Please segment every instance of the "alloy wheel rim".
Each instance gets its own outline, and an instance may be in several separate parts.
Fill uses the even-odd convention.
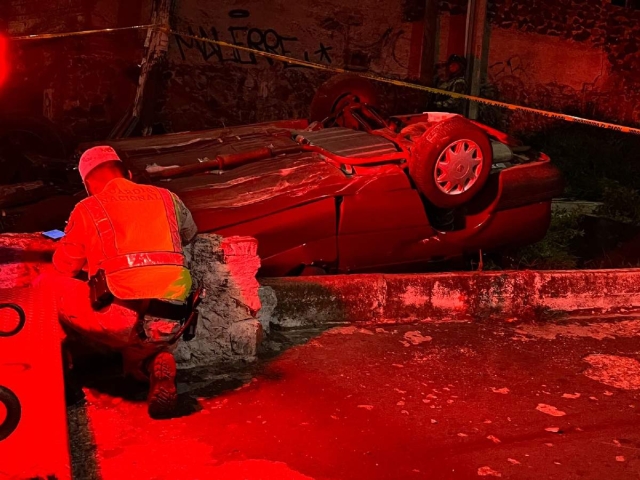
[[[484,162],[482,151],[477,143],[472,140],[466,139],[454,141],[444,149],[437,161],[434,172],[434,178],[437,186],[440,191],[448,195],[459,195],[468,191],[477,181],[481,173]]]

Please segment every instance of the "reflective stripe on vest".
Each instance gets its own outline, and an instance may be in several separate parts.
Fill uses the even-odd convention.
[[[182,252],[180,235],[176,215],[170,214],[176,210],[171,194],[167,191],[158,189],[164,204],[170,231],[173,247],[173,252],[151,252],[135,253],[119,255],[116,244],[115,231],[106,211],[98,199],[92,196],[85,199],[82,204],[87,210],[98,231],[105,258],[97,267],[103,269],[107,274],[131,268],[156,265],[167,265],[186,266],[186,260]]]
[[[175,212],[176,208],[170,192],[163,189],[158,189],[165,207],[165,210],[167,214],[167,219],[170,227],[170,231],[174,250],[174,252],[182,254],[182,247],[181,240],[177,218],[177,215],[172,215],[171,212]]]
[[[106,258],[111,258],[118,255],[115,236],[115,231],[107,214],[102,204],[94,197],[89,197],[80,204],[86,208],[94,223],[98,231],[103,251]]]
[[[102,261],[99,267],[107,273],[112,273],[130,268],[147,266],[162,265],[167,265],[186,266],[184,255],[173,252],[151,252],[147,253],[137,253],[121,255]]]

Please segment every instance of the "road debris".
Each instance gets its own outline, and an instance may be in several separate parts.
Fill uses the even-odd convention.
[[[325,334],[332,335],[352,335],[358,333],[369,335],[373,335],[375,333],[372,331],[364,328],[360,328],[353,326],[347,326],[343,327],[338,327],[328,330]]]
[[[562,395],[562,398],[572,399],[576,399],[580,398],[581,394],[579,393],[577,393],[571,394],[566,393]]]
[[[521,461],[520,463],[518,460],[512,458],[508,458],[507,461],[513,465],[521,465]]]
[[[424,336],[418,331],[410,331],[405,333],[404,338],[412,344],[414,345],[418,345],[426,342],[430,342],[433,338],[429,336]]]
[[[592,366],[584,372],[584,375],[591,379],[613,387],[625,390],[640,390],[640,362],[632,358],[612,355],[592,354],[583,359]]]
[[[492,441],[493,443],[497,444],[501,443],[501,440],[495,436],[494,435],[490,435],[486,437],[487,439]]]
[[[625,462],[625,457],[623,456],[616,456],[616,461],[619,462]]]
[[[549,340],[553,340],[560,336],[572,338],[592,338],[600,340],[609,339],[614,339],[617,337],[628,338],[632,338],[640,335],[640,321],[636,320],[627,320],[613,323],[607,323],[601,322],[584,325],[555,325],[551,324],[541,325],[524,325],[517,328],[516,332],[521,335]]]
[[[483,466],[485,467],[480,467],[477,472],[478,476],[485,476],[502,477],[502,474],[488,466]]]
[[[372,405],[358,405],[357,408],[361,408],[370,411],[374,409],[374,406]]]
[[[566,412],[560,410],[553,406],[545,404],[539,404],[536,408],[536,410],[549,415],[557,417],[564,416],[566,415]]]
[[[506,394],[510,393],[510,391],[507,387],[499,388],[500,389],[493,387],[491,389],[493,393]]]
[[[545,428],[545,431],[553,433],[558,433],[560,432],[560,428],[558,427],[549,427]]]

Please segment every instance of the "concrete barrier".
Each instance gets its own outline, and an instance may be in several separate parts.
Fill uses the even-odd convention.
[[[441,321],[474,320],[542,320],[571,314],[621,312],[640,308],[640,269],[624,270],[541,271],[470,272],[406,275],[364,275],[271,279],[262,280],[261,296],[276,296],[276,305],[272,309],[268,321],[284,328],[336,323]]]
[[[200,317],[196,338],[191,342],[179,344],[175,355],[180,367],[186,368],[226,361],[251,361],[255,359],[263,333],[262,325],[258,319],[260,309],[259,286],[256,277],[260,262],[257,252],[257,241],[250,237],[233,237],[225,238],[215,235],[199,235],[196,240],[186,251],[190,259],[192,275],[198,284],[206,289],[207,293],[199,309]],[[0,288],[28,288],[45,267],[49,267],[56,244],[37,234],[1,234],[0,239]]]

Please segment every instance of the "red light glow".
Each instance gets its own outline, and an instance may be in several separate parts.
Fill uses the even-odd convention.
[[[6,37],[0,35],[0,86],[2,86],[6,80],[8,76],[9,71],[8,46],[8,41]]]

